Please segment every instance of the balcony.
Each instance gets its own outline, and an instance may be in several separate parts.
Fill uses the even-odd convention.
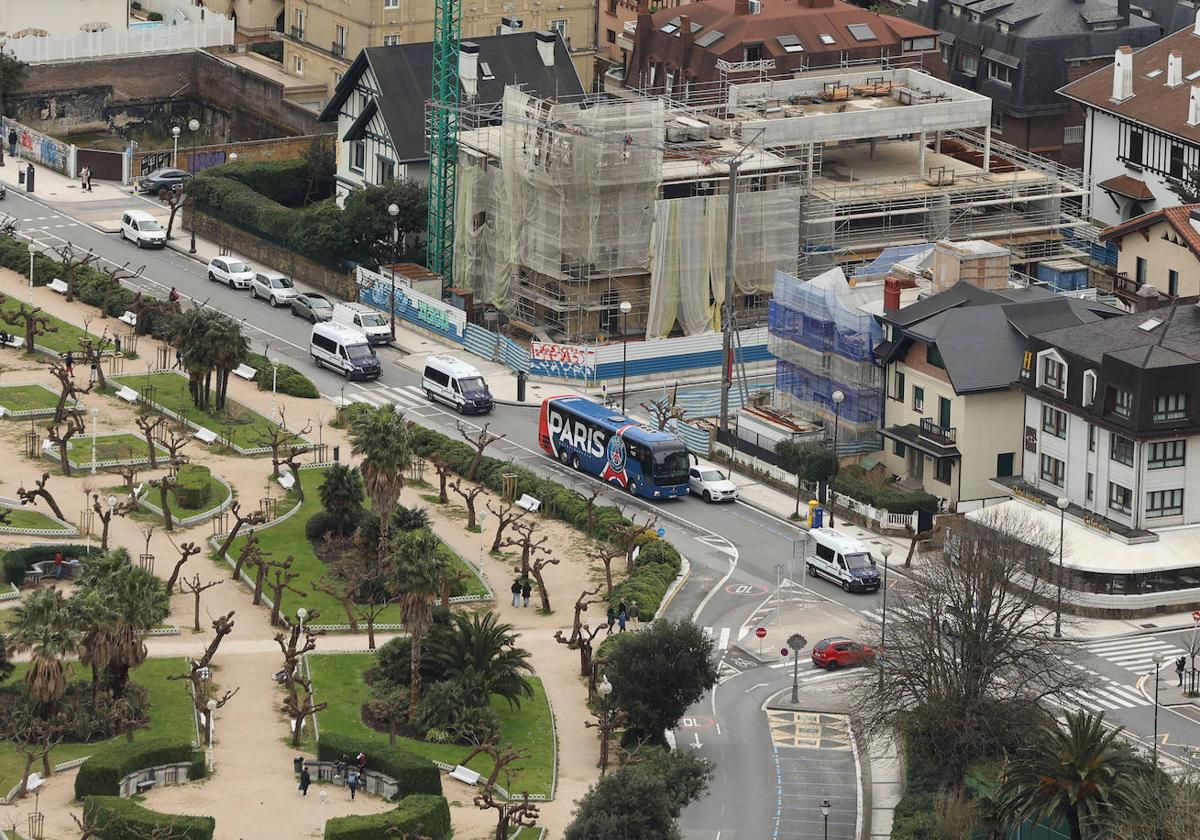
[[[290,29],[290,34],[293,39],[300,41],[304,41],[305,33],[305,27],[293,25]]]
[[[920,437],[942,447],[952,447],[956,445],[956,427],[943,427],[933,422],[931,418],[922,418],[919,427],[919,433]]]
[[[1113,293],[1121,300],[1132,305],[1140,299],[1138,293],[1145,285],[1153,285],[1129,276],[1126,272],[1116,272],[1113,277]],[[1168,294],[1161,289],[1155,286],[1161,300],[1174,300],[1174,296]]]
[[[331,52],[335,57],[344,58],[346,51],[346,44],[343,42],[333,41],[331,47]]]

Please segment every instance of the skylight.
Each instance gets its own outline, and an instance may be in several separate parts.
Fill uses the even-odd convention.
[[[1151,318],[1139,325],[1138,329],[1146,332],[1150,332],[1161,325],[1163,321],[1153,318]]]
[[[828,34],[820,34],[819,38],[823,44],[828,45],[832,45],[836,42],[833,36]]]
[[[877,40],[877,37],[871,28],[868,24],[850,24],[847,28],[855,39],[860,42],[865,41]]]
[[[479,65],[481,73],[482,79],[487,80],[494,80],[495,78],[488,62],[483,62],[481,61]]]
[[[709,47],[724,37],[724,33],[715,30],[711,30],[695,40],[695,44],[700,47]]]
[[[1156,69],[1144,75],[1146,79],[1152,79],[1157,77],[1163,74],[1163,69]]]
[[[675,17],[660,27],[660,31],[667,34],[673,34],[680,28],[681,20],[679,17]]]
[[[1190,81],[1193,81],[1200,77],[1200,69],[1185,76],[1184,78]]]
[[[783,35],[776,38],[778,42],[785,52],[790,53],[796,53],[803,52],[804,48],[799,38],[794,35]]]

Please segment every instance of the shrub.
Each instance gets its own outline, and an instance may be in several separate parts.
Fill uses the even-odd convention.
[[[161,834],[179,840],[211,840],[215,831],[215,819],[208,816],[189,816],[159,813],[145,808],[131,800],[114,796],[91,795],[84,802],[84,824],[96,827],[95,837],[99,840],[136,840]]]
[[[318,759],[325,761],[336,761],[345,756],[353,756],[360,752],[366,753],[368,768],[382,773],[394,779],[398,785],[398,798],[414,794],[442,794],[440,770],[429,760],[403,750],[383,745],[375,741],[344,734],[326,731],[321,733],[317,748]]]
[[[208,467],[197,464],[184,464],[179,467],[176,480],[177,481],[176,494],[179,504],[184,510],[201,510],[208,502],[211,495],[211,472]]]
[[[489,707],[469,705],[463,698],[479,693],[462,680],[455,678],[433,683],[425,687],[419,702],[417,714],[414,723],[419,731],[442,730],[458,736],[470,731],[499,731],[499,720],[496,712]]]
[[[682,562],[678,551],[669,543],[664,540],[653,535],[649,535],[649,539],[641,542],[640,548],[635,563],[635,567],[660,563],[664,563],[671,566],[677,573]]]
[[[64,740],[74,742],[91,742],[102,741],[120,733],[120,716],[113,713],[116,702],[107,692],[99,692],[93,700],[91,682],[78,681],[69,684],[61,705],[61,718]],[[145,720],[149,707],[146,688],[132,682],[126,686],[123,698],[129,705],[126,711],[136,720]]]
[[[382,837],[400,835],[406,832],[414,832],[418,829],[433,840],[448,840],[451,836],[451,820],[447,801],[443,796],[425,795],[410,795],[400,800],[395,810],[381,814],[343,817],[330,819],[326,822],[324,840],[377,840]]]
[[[256,353],[248,353],[245,363],[259,372],[255,382],[260,391],[270,391],[273,386],[278,393],[303,398],[319,398],[318,388],[308,377],[289,365],[280,364],[277,371],[272,371],[271,363],[266,356]]]
[[[249,45],[250,51],[260,54],[277,62],[282,63],[283,59],[283,45],[282,41],[270,41],[266,42],[254,43]]]
[[[195,759],[192,743],[172,739],[151,737],[117,744],[90,758],[80,767],[75,780],[75,798],[80,801],[91,795],[118,796],[120,779],[133,772],[146,768],[175,763],[193,763]]]
[[[24,580],[27,569],[36,563],[53,560],[56,553],[61,551],[66,559],[85,555],[89,550],[88,546],[80,544],[45,544],[10,550],[4,555],[4,562],[5,578],[7,582],[19,585]],[[18,565],[21,569],[19,581],[14,579]]]
[[[879,509],[886,510],[892,513],[911,513],[916,510],[937,511],[937,498],[929,494],[918,491],[909,492],[900,490],[891,485],[877,483],[869,479],[863,469],[855,464],[844,469],[834,478],[833,487],[837,491]]]
[[[429,527],[430,522],[427,510],[422,507],[408,507],[398,504],[392,515],[392,527],[398,531],[407,531],[420,530]]]
[[[27,571],[27,567],[25,561],[19,557],[14,557],[12,551],[5,555],[3,566],[4,572],[5,582],[19,587],[24,582]]]

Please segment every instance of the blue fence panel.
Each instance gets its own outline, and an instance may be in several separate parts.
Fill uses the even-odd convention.
[[[498,335],[478,325],[468,323],[465,329],[464,346],[468,351],[489,361],[495,360],[496,355]]]
[[[680,371],[697,368],[720,367],[722,362],[722,349],[677,355],[666,355],[654,358],[628,360],[628,376],[632,377]],[[741,362],[769,361],[772,357],[766,344],[742,347],[737,355]],[[619,379],[622,375],[622,361],[606,362],[597,365],[596,379]]]
[[[709,456],[711,447],[711,436],[708,430],[693,426],[673,418],[668,424],[669,429],[683,440],[690,450],[700,455]]]
[[[500,343],[500,353],[501,359],[511,370],[518,371],[530,372],[530,356],[528,350],[507,337],[501,336]]]

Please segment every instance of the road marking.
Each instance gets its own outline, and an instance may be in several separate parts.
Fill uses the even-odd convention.
[[[720,633],[719,640],[717,644],[717,649],[724,650],[728,648],[730,638],[731,628],[727,627],[722,627]]]
[[[762,687],[769,685],[769,683],[759,683],[747,689],[743,692],[748,694],[748,693]]]
[[[694,744],[691,745],[698,749],[702,747],[702,745],[698,733],[694,733]]]

